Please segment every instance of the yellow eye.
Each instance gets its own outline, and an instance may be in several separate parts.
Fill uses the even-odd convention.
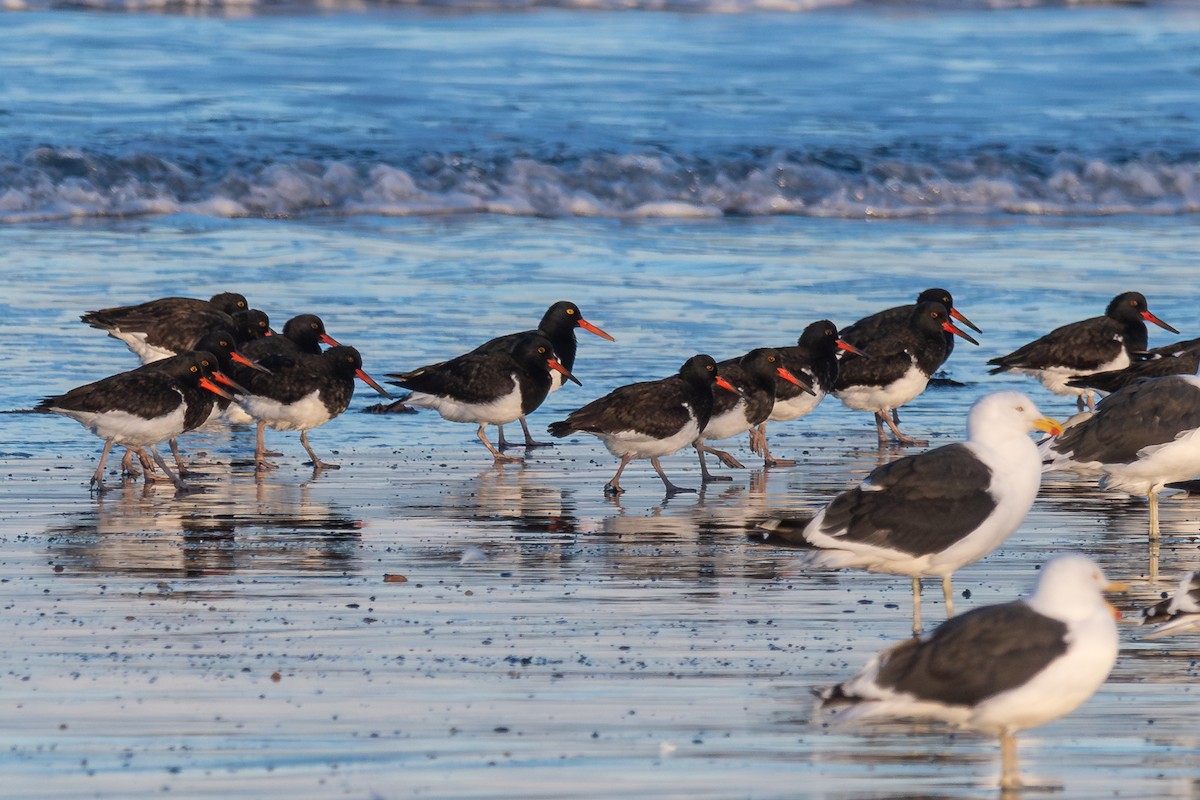
[[[198,371],[198,367],[194,365],[189,368],[190,372],[194,373]]]
[[[546,351],[544,347],[539,347],[538,350],[539,354],[545,354]]]
[[[573,315],[575,314],[575,310],[570,308],[565,311],[569,315]]]

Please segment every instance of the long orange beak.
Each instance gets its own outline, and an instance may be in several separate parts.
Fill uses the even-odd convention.
[[[862,350],[847,342],[839,338],[836,343],[838,349],[857,355],[864,358],[869,358],[870,356]]]
[[[334,347],[335,346],[340,346],[340,343],[334,339],[326,333],[322,333],[319,339],[320,342],[328,346]]]
[[[955,334],[976,345],[980,345],[978,341],[970,335],[960,329],[947,320],[942,326],[945,331]]]
[[[589,331],[592,333],[610,341],[616,341],[614,337],[592,324],[580,318],[577,323],[577,326]]]
[[[234,396],[216,384],[207,377],[202,377],[198,384],[203,388],[219,396],[231,400],[235,400]]]
[[[236,351],[231,351],[230,356],[231,360],[235,362],[256,370],[271,374],[270,370],[251,360]]]
[[[381,395],[388,398],[393,396],[388,392],[360,368],[355,371],[355,376],[370,386]]]
[[[1144,320],[1151,322],[1173,333],[1179,334],[1179,331],[1172,326],[1166,323],[1147,310],[1140,313]]]
[[[779,377],[799,387],[806,392],[815,396],[815,393],[807,381],[803,381],[797,378],[793,373],[782,366],[778,366],[777,371]]]
[[[961,322],[973,330],[978,333],[983,333],[983,331],[955,308],[951,308],[949,312],[951,317]]]
[[[248,390],[221,372],[214,370],[211,374],[214,380],[231,388],[236,394],[248,394]]]
[[[738,390],[730,383],[722,377],[718,376],[715,380],[716,385],[734,393],[738,393]]]
[[[559,362],[555,359],[551,358],[547,360],[547,364],[550,369],[557,371],[576,384],[582,386],[582,383],[576,378]]]

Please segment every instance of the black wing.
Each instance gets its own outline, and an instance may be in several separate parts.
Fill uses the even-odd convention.
[[[896,646],[885,655],[876,682],[880,685],[924,699],[954,705],[973,705],[1028,681],[1066,651],[1068,629],[1064,623],[1037,613],[1021,600],[1009,603],[979,608],[950,619],[941,625],[926,639],[913,639]]]
[[[1173,441],[1181,434],[1200,426],[1200,388],[1178,376],[1142,380],[1107,397],[1094,415],[1080,424],[1069,427],[1050,445],[1053,451],[1069,455],[1078,462],[1132,463],[1143,448]]]
[[[571,413],[565,421],[551,426],[553,435],[562,437],[574,431],[597,433],[612,433],[633,430],[659,438],[671,437],[692,420],[692,401],[689,386],[677,376],[664,379],[623,386]]]
[[[840,539],[888,548],[913,555],[922,555],[942,551],[977,528],[996,507],[989,490],[993,473],[964,444],[952,444],[886,464],[873,471],[865,482],[874,488],[856,487],[841,494],[827,506],[821,528],[822,532]]]
[[[996,367],[989,373],[994,374],[1013,368],[1043,369],[1053,367],[1062,367],[1084,370],[1092,369],[1118,356],[1124,346],[1119,337],[1123,335],[1120,325],[1107,317],[1097,317],[1060,327],[1004,356],[989,360],[987,363]]]

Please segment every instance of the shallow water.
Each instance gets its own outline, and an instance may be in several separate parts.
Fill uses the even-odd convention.
[[[619,501],[601,494],[615,461],[590,437],[574,437],[530,454],[526,464],[493,468],[469,427],[424,414],[380,417],[357,412],[378,399],[364,391],[347,414],[312,433],[313,446],[343,468],[313,478],[294,434],[271,435],[282,469],[261,478],[247,464],[253,432],[214,427],[183,440],[197,465],[194,494],[130,483],[96,497],[86,487],[101,444],[69,419],[0,415],[0,551],[4,641],[0,703],[7,720],[3,761],[10,797],[244,796],[267,797],[869,797],[994,795],[999,753],[989,738],[908,723],[830,729],[815,718],[810,692],[850,675],[877,649],[908,634],[909,581],[884,575],[797,570],[794,555],[748,541],[745,527],[770,511],[811,509],[901,450],[878,450],[870,421],[829,399],[808,419],[770,426],[772,449],[802,463],[763,474],[742,441],[725,443],[752,468],[700,494],[665,499],[648,465],[630,466]],[[240,289],[279,320],[317,310],[336,339],[358,346],[375,377],[454,354],[497,332],[532,326],[550,301],[570,297],[618,342],[581,335],[577,386],[555,393],[531,419],[535,430],[620,383],[668,374],[696,350],[726,357],[762,344],[791,342],[807,322],[827,315],[840,324],[943,283],[985,333],[980,347],[958,347],[947,372],[966,387],[932,389],[903,411],[905,429],[939,444],[959,438],[969,402],[988,389],[1020,387],[1061,420],[1074,406],[1017,377],[986,377],[983,362],[1060,323],[1098,313],[1116,291],[1140,288],[1158,316],[1194,336],[1188,220],[1010,221],[954,225],[789,219],[640,223],[475,217],[453,220],[363,218],[299,224],[175,217],[131,223],[0,228],[7,267],[0,408],[11,409],[134,364],[124,347],[76,321],[89,308],[171,294]],[[1194,797],[1200,790],[1195,688],[1200,660],[1195,634],[1146,643],[1130,623],[1111,679],[1078,712],[1020,737],[1026,776],[1063,785],[1056,797]],[[1024,526],[997,552],[955,575],[960,608],[1007,600],[1028,589],[1041,562],[1062,549],[1085,551],[1134,588],[1118,605],[1132,611],[1169,586],[1145,582],[1146,504],[1099,492],[1084,478],[1052,475]],[[1196,502],[1178,497],[1163,504],[1163,576],[1200,566]],[[664,464],[677,484],[699,485],[695,456],[681,453]],[[942,618],[941,594],[931,587],[923,598],[927,621]]]

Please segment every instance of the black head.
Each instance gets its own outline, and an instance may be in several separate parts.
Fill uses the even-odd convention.
[[[953,300],[949,291],[941,288],[929,288],[920,293],[917,297],[916,302],[918,304],[929,302],[935,302],[940,303],[948,309],[953,309]]]
[[[354,377],[363,365],[361,355],[355,347],[338,345],[330,348],[323,353],[322,357],[335,374]]]
[[[1180,333],[1177,329],[1164,322],[1148,310],[1148,304],[1145,296],[1137,292],[1125,292],[1113,298],[1107,306],[1105,315],[1113,319],[1123,322],[1140,321],[1144,322],[1148,321],[1174,333]]]
[[[558,331],[571,330],[580,327],[610,341],[614,341],[613,337],[584,319],[578,306],[569,301],[559,301],[548,308],[539,325],[539,330],[551,334]]]
[[[797,341],[798,345],[806,348],[811,352],[831,351],[836,349],[839,334],[836,325],[829,320],[818,320],[805,327]]]
[[[232,314],[235,324],[234,334],[240,342],[246,342],[266,336],[270,330],[268,314],[258,309],[249,309]]]
[[[217,294],[210,298],[209,303],[219,310],[227,314],[232,315],[240,311],[245,311],[248,307],[247,299],[241,294],[229,292]]]
[[[226,330],[216,330],[208,333],[198,341],[193,350],[206,352],[215,356],[219,368],[228,368],[233,354],[236,349],[236,340],[233,334]]]
[[[324,344],[334,347],[340,344],[327,334],[323,322],[320,317],[312,314],[302,314],[288,320],[284,326],[283,335],[306,351],[314,353],[319,352],[319,345]]]
[[[197,386],[201,379],[212,375],[218,368],[218,359],[210,352],[198,350],[192,350],[148,365],[165,375],[180,382],[186,386]]]
[[[550,306],[545,313],[539,326],[540,330],[550,330],[561,327],[576,327],[582,316],[578,306],[569,301],[559,301]]]
[[[522,336],[514,346],[511,352],[513,358],[520,364],[528,368],[549,371],[554,369],[577,384],[582,385],[559,361],[558,357],[550,340],[541,334],[534,332]]]
[[[690,383],[698,383],[709,387],[714,383],[729,391],[738,392],[735,387],[719,375],[717,362],[710,356],[706,354],[698,354],[691,358],[682,365],[678,373],[679,377]]]
[[[954,325],[950,318],[950,313],[944,305],[938,302],[931,302],[918,304],[909,320],[914,329],[923,335],[932,337],[935,333],[944,339],[943,333],[949,333],[957,335],[977,345],[977,340]]]

